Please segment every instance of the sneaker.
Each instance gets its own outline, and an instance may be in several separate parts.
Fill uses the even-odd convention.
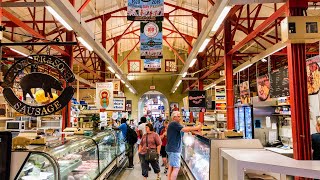
[[[133,166],[129,166],[125,168],[128,170],[133,170],[135,168]]]

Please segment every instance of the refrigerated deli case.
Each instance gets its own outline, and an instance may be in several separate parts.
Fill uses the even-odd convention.
[[[32,180],[36,179],[43,180],[83,180],[102,179],[113,171],[124,159],[125,144],[122,140],[118,138],[119,132],[110,130],[111,131],[102,132],[90,137],[81,136],[75,137],[63,144],[53,147],[44,146],[25,151],[13,151],[12,154],[11,164],[10,179],[25,180]]]
[[[182,162],[182,170],[187,177],[192,180],[219,180],[220,175],[219,172],[219,154],[220,156],[219,148],[232,148],[237,149],[241,148],[252,149],[263,149],[262,145],[258,139],[218,139],[212,138],[208,136],[196,135],[191,135],[185,133],[183,139],[182,154],[181,152]]]

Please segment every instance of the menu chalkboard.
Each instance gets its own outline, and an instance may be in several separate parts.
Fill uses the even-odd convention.
[[[288,70],[287,66],[280,68],[271,72],[270,77],[270,85],[271,83],[270,90],[270,97],[273,98],[284,97],[289,96],[289,85]]]

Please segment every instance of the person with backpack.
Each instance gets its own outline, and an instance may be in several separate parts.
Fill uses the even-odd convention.
[[[133,169],[134,167],[133,161],[134,151],[134,145],[137,141],[137,135],[135,131],[126,123],[127,119],[126,118],[122,118],[121,121],[121,125],[118,127],[113,128],[121,130],[123,136],[126,143],[126,156],[128,157],[129,163],[128,167],[125,169]]]
[[[153,125],[149,123],[150,124],[146,124],[146,132],[147,132],[142,138],[141,142],[140,142],[138,150],[141,163],[142,174],[145,180],[147,179],[148,175],[149,167],[149,163],[150,163],[154,171],[157,175],[157,180],[160,180],[160,171],[159,158],[161,146],[161,140],[158,134],[153,131]]]

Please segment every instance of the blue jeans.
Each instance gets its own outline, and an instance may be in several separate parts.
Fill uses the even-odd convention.
[[[167,152],[168,156],[169,165],[172,167],[176,168],[180,168],[181,160],[181,153],[173,152]]]

